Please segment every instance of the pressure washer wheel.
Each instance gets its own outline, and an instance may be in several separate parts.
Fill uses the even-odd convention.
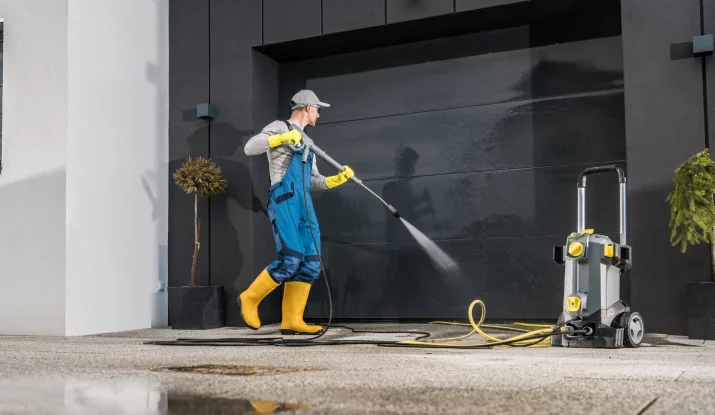
[[[643,340],[645,332],[644,322],[642,316],[636,312],[628,312],[621,314],[619,322],[624,331],[624,346],[632,348],[639,347]]]

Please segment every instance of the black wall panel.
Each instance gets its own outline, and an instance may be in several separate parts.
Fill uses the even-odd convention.
[[[322,0],[323,18],[323,33],[328,34],[353,30],[382,25],[385,24],[385,0],[362,0],[358,1],[350,0]]]
[[[456,0],[455,3],[456,8],[456,12],[462,12],[470,10],[480,9],[490,7],[509,5],[519,3],[527,3],[532,0]]]
[[[170,90],[169,103],[170,108],[169,123],[169,204],[170,208],[168,241],[169,261],[169,286],[180,286],[189,285],[194,245],[193,217],[194,213],[193,195],[188,195],[175,185],[171,176],[182,164],[187,156],[209,156],[209,127],[206,121],[196,118],[196,104],[209,102],[209,13],[208,0],[175,0],[170,3],[170,65],[169,86]],[[201,245],[196,271],[196,283],[202,285],[209,284],[209,204],[207,198],[201,198],[199,204],[199,213],[202,218]]]
[[[386,0],[386,15],[387,23],[393,23],[419,19],[435,16],[454,13],[454,0]]]
[[[290,41],[298,39],[316,36],[320,36],[322,32],[321,21],[321,0],[303,0],[299,1],[291,0],[263,0],[263,38],[264,44],[269,44]]]
[[[622,56],[619,37],[567,43],[531,49],[528,48],[420,63],[412,63],[388,68],[341,74],[337,76],[318,76],[316,65],[340,71],[346,60],[342,57],[331,60],[322,59],[312,65],[308,62],[291,65],[290,69],[303,76],[292,89],[302,85],[319,92],[319,97],[332,105],[321,116],[320,125],[342,121],[489,104],[499,102],[578,93],[623,87]],[[360,52],[361,58],[368,62],[376,60],[384,51]],[[474,39],[488,43],[487,36]]]
[[[686,309],[685,296],[685,283],[689,281],[705,281],[710,278],[708,249],[703,246],[692,248],[684,255],[668,244],[670,233],[668,223],[670,212],[665,199],[672,186],[673,171],[684,161],[705,147],[704,117],[702,87],[702,65],[699,59],[671,60],[669,51],[672,44],[691,41],[693,35],[700,33],[699,0],[681,0],[677,6],[671,0],[631,0],[622,2],[624,65],[625,73],[626,135],[628,154],[629,243],[633,246],[634,263],[631,273],[631,298],[633,308],[642,314],[648,329],[653,332],[684,334]]]
[[[242,323],[236,301],[237,294],[248,285],[253,277],[253,228],[252,213],[255,208],[253,190],[250,184],[252,180],[251,159],[244,154],[243,147],[246,139],[252,135],[254,100],[250,92],[257,79],[252,66],[252,47],[261,45],[261,1],[212,0],[210,4],[211,20],[210,32],[211,36],[211,101],[217,108],[217,118],[212,121],[210,130],[211,158],[222,170],[228,182],[227,192],[211,199],[211,284],[224,286],[227,325],[238,325]]]
[[[585,163],[604,160],[625,160],[624,123],[624,106],[622,89],[605,92],[524,102],[511,102],[446,110],[414,113],[400,116],[384,117],[319,125],[308,134],[336,159],[348,161],[363,180],[393,177],[406,177],[439,174],[557,165],[567,160],[571,163]],[[331,172],[333,168],[321,160],[317,163],[321,171]],[[408,166],[404,162],[411,154],[416,160]]]
[[[299,39],[295,41],[266,45],[259,50],[279,63],[323,57],[388,46],[408,46],[416,42],[444,40],[450,42],[452,37],[472,34],[491,36],[493,41],[480,46],[494,49],[509,48],[510,44],[504,44],[499,35],[501,30],[519,29],[527,35],[524,39],[533,46],[564,41],[564,36],[571,40],[592,38],[595,31],[602,36],[620,36],[620,0],[550,0],[545,2],[540,2],[539,7],[530,7],[530,3],[516,3],[512,5],[445,14],[424,19],[413,20],[352,31],[327,34],[323,36]],[[468,43],[461,48],[472,49]]]

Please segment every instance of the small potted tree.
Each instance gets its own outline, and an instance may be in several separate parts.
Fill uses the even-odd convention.
[[[225,191],[227,181],[222,177],[221,170],[212,162],[202,157],[193,159],[189,156],[182,165],[172,176],[177,186],[187,193],[194,195],[194,242],[193,257],[190,278],[191,286],[169,287],[169,317],[173,329],[210,329],[224,326],[224,299],[223,286],[196,286],[196,268],[200,246],[200,239],[201,221],[198,214],[198,197],[210,197]]]
[[[674,185],[666,200],[671,206],[671,215],[669,225],[671,229],[671,242],[673,246],[680,245],[681,252],[685,253],[688,246],[702,243],[709,243],[711,254],[711,282],[686,283],[688,334],[690,338],[715,340],[715,206],[713,198],[715,191],[715,162],[711,159],[709,149],[705,149],[684,162],[674,173]]]

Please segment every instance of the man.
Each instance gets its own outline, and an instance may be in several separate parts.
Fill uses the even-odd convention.
[[[319,258],[320,250],[320,234],[309,190],[333,188],[347,182],[355,174],[348,166],[344,166],[344,171],[329,177],[322,176],[318,171],[314,154],[310,152],[306,165],[302,163],[303,149],[295,151],[301,144],[301,132],[288,128],[291,123],[303,129],[308,125],[315,126],[321,109],[330,105],[319,100],[315,93],[309,90],[301,90],[292,97],[291,104],[292,114],[288,121],[274,121],[247,142],[244,150],[247,155],[252,156],[267,153],[271,186],[269,190],[268,211],[276,246],[277,257],[238,298],[243,319],[250,328],[258,329],[261,325],[258,313],[258,304],[270,293],[285,281],[282,309],[281,334],[316,334],[323,330],[321,326],[305,324],[303,315],[312,283],[318,279],[321,269]],[[314,244],[310,224],[316,239]],[[306,182],[306,190],[303,186],[303,175]],[[304,197],[308,199],[306,208]]]

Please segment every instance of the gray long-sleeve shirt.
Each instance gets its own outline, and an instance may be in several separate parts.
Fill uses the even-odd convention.
[[[268,141],[268,137],[289,131],[285,122],[277,120],[264,127],[262,131],[258,134],[249,139],[244,148],[245,154],[249,156],[254,156],[266,153],[268,158],[269,170],[271,185],[275,184],[282,180],[290,164],[293,151],[283,145],[271,149]],[[318,171],[315,156],[313,159],[310,181],[310,189],[328,189],[325,181],[326,177],[321,175]]]

